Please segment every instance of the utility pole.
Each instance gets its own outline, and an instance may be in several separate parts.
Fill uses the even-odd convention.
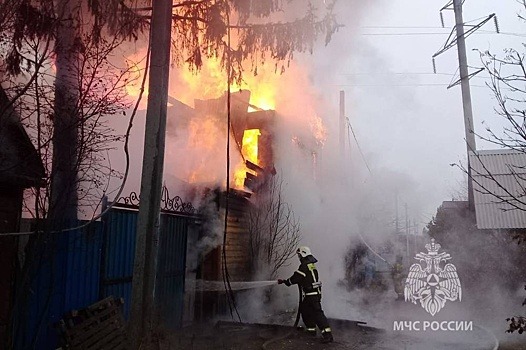
[[[395,233],[398,234],[399,234],[399,221],[398,204],[398,191],[396,191],[395,194],[395,231],[396,229]]]
[[[469,154],[476,151],[476,147],[473,124],[473,115],[469,79],[465,40],[464,25],[462,10],[462,0],[453,0],[453,4],[455,16],[455,24],[457,36],[457,44],[459,64],[460,79],[463,107],[465,132],[468,160],[468,205],[470,210],[474,211],[474,201],[473,186],[471,174],[471,167],[469,159]]]
[[[155,326],[154,311],[155,307],[154,298],[158,236],[160,221],[160,208],[163,172],[168,91],[172,10],[172,0],[154,0],[153,4],[150,34],[150,48],[149,91],[147,108],[140,199],[136,238],[136,245],[132,286],[131,314],[129,328],[130,343],[129,350],[148,349],[151,343],[151,334]]]
[[[435,59],[436,57],[456,45],[458,54],[460,78],[457,82],[451,84],[447,87],[450,88],[460,83],[461,87],[462,98],[464,119],[465,135],[467,151],[468,169],[468,203],[470,210],[474,211],[474,203],[473,186],[469,156],[470,152],[476,152],[476,146],[473,122],[473,115],[469,79],[485,69],[482,68],[469,75],[467,60],[465,39],[474,32],[480,28],[491,19],[494,19],[496,31],[499,32],[496,14],[492,14],[475,25],[466,25],[463,20],[462,5],[465,0],[449,0],[447,5],[442,8],[440,14],[441,14],[442,26],[444,26],[442,14],[442,10],[454,10],[455,18],[455,26],[443,48],[433,55],[433,66],[436,74]],[[466,31],[465,27],[470,27]]]
[[[406,256],[409,257],[409,227],[408,208],[408,204],[406,203],[404,204],[405,212],[405,227],[406,245]]]
[[[340,93],[340,98],[339,105],[340,109],[339,118],[339,140],[340,156],[344,157],[345,147],[345,132],[346,128],[345,109],[345,91],[341,90]]]

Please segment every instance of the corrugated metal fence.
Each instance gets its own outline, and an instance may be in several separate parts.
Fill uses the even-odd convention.
[[[112,295],[118,297],[123,297],[125,301],[124,308],[124,314],[127,319],[129,315],[132,285],[131,283],[133,271],[135,248],[135,243],[137,216],[138,212],[136,208],[114,208],[106,217],[104,221],[103,256],[102,263],[100,284],[100,299]]]
[[[124,313],[127,319],[130,311],[131,287],[135,249],[135,238],[138,209],[133,206],[115,206],[105,216],[102,222],[94,222],[82,229],[54,235],[48,240],[39,253],[37,268],[32,275],[28,301],[15,310],[14,344],[16,349],[54,349],[57,345],[57,332],[54,326],[66,312],[88,306],[98,300],[111,295],[125,298]],[[195,215],[164,211],[161,215],[161,222],[156,290],[157,300],[163,325],[168,328],[177,328],[182,326],[187,235],[190,225],[197,221]]]
[[[55,326],[65,312],[88,305],[98,300],[99,294],[100,265],[102,242],[102,235],[100,222],[95,222],[82,229],[63,233],[49,234],[32,258],[36,260],[35,268],[27,273],[30,283],[30,290],[17,291],[17,297],[27,296],[15,305],[14,331],[13,340],[15,349],[54,349],[57,344],[57,333]]]

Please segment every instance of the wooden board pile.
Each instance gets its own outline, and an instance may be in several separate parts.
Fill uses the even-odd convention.
[[[59,323],[59,327],[61,335],[62,345],[61,349],[84,350],[94,350],[98,349],[113,350],[126,349],[126,328],[122,312],[123,299],[110,296],[84,309],[70,311]]]

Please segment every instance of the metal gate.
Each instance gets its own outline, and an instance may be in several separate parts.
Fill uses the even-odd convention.
[[[163,188],[163,197],[160,227],[155,292],[156,290],[156,303],[163,326],[170,328],[178,328],[182,326],[184,302],[186,257],[188,232],[199,221],[194,209],[191,204],[183,203],[179,197],[169,198],[167,190]],[[124,298],[124,317],[129,318],[132,288],[132,279],[134,262],[136,229],[138,210],[138,202],[137,197],[132,196],[124,199],[124,203],[115,205],[105,217],[103,224],[103,242],[101,268],[100,299],[111,295]]]

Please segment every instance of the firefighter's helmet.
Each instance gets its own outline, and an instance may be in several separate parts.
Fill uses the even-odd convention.
[[[302,246],[297,249],[297,254],[298,254],[303,258],[308,257],[306,256],[312,255],[310,248],[306,246]]]

